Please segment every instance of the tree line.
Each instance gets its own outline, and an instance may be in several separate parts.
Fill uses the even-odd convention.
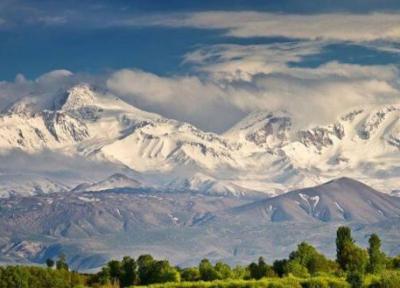
[[[122,288],[140,285],[160,285],[154,287],[169,287],[173,288],[184,287],[202,288],[207,287],[213,288],[234,287],[299,288],[400,288],[400,256],[394,257],[387,256],[381,249],[381,241],[377,234],[370,235],[367,250],[358,246],[352,237],[350,227],[339,227],[336,236],[336,259],[329,259],[310,244],[303,242],[287,258],[274,261],[270,264],[262,257],[246,266],[239,265],[232,267],[222,262],[211,263],[208,259],[204,259],[196,266],[183,268],[172,265],[166,260],[158,260],[149,255],[142,255],[137,258],[126,256],[121,260],[110,260],[97,274],[81,274],[69,270],[65,255],[61,255],[56,259],[47,259],[46,264],[48,268],[23,266],[6,266],[0,267],[0,288],[51,288],[104,287]]]
[[[139,256],[136,260],[130,257],[124,257],[122,261],[112,260],[98,273],[89,278],[89,284],[93,286],[117,283],[121,288],[135,285],[147,285],[156,283],[177,282],[183,281],[188,282],[224,280],[230,279],[257,280],[264,278],[284,277],[291,276],[302,278],[306,278],[319,275],[330,275],[334,277],[345,278],[351,288],[363,288],[366,275],[377,275],[387,270],[393,270],[400,269],[400,256],[392,258],[387,256],[381,249],[381,241],[377,234],[372,234],[369,238],[369,245],[367,249],[360,248],[352,237],[350,227],[339,227],[336,236],[336,259],[332,260],[326,257],[310,244],[303,242],[298,245],[296,250],[291,253],[287,259],[276,260],[272,264],[268,264],[263,257],[247,266],[240,266],[230,267],[227,263],[219,262],[213,264],[207,259],[202,259],[198,266],[185,268],[171,266],[167,260],[156,260],[150,255]],[[371,283],[372,287],[380,287],[375,283]],[[400,275],[398,285],[394,287],[400,287]]]

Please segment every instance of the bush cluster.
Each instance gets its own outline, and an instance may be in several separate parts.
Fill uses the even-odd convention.
[[[75,272],[70,272],[64,269],[54,269],[37,267],[21,266],[8,266],[6,267],[0,267],[0,287],[4,288],[60,288],[83,287],[84,281],[84,276],[81,275]]]

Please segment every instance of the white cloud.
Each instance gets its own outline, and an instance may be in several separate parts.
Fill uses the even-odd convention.
[[[179,27],[189,27],[205,29],[227,29],[226,35],[237,37],[260,37],[279,36],[291,38],[336,40],[343,41],[371,41],[381,39],[393,40],[397,41],[400,40],[400,14],[396,13],[347,14],[343,13],[315,14],[299,15],[301,14],[277,14],[262,12],[247,11],[249,12],[214,11],[202,12],[180,14],[161,15],[140,19],[124,19],[114,22],[114,25],[149,25]]]
[[[58,70],[47,73],[34,80],[27,79],[19,74],[14,82],[0,82],[0,108],[3,109],[19,98],[26,96],[45,101],[69,86],[79,82],[88,82],[102,88],[106,88],[126,101],[142,109],[158,113],[167,117],[191,123],[205,130],[220,132],[228,128],[248,113],[257,110],[286,110],[293,114],[298,125],[328,123],[354,106],[391,103],[400,101],[399,71],[396,67],[389,65],[367,66],[330,62],[315,68],[297,66],[287,64],[298,62],[306,55],[312,55],[319,52],[322,46],[313,41],[246,46],[238,45],[221,45],[206,47],[186,55],[185,60],[200,72],[196,75],[162,76],[138,70],[125,69],[116,71],[109,75],[90,75],[74,74],[65,70]]]
[[[67,23],[67,19],[66,16],[40,16],[42,17],[38,17],[37,20],[38,23],[42,23],[46,25],[53,26],[53,25],[57,26],[58,25],[62,25]]]
[[[141,71],[124,69],[116,72],[107,80],[107,87],[114,93],[118,94],[125,100],[143,109],[147,109],[178,120],[189,122],[207,130],[218,131],[224,130],[227,126],[231,125],[241,117],[244,116],[244,112],[239,109],[231,103],[228,95],[232,92],[227,89],[225,89],[216,83],[208,80],[202,80],[194,76],[166,77],[161,77],[154,74]]]
[[[231,44],[219,45],[215,45],[196,50],[185,55],[184,62],[193,64],[197,66],[197,70],[211,74],[215,79],[236,80],[243,80],[247,81],[251,80],[252,75],[263,73],[264,74],[282,72],[282,70],[287,70],[287,63],[291,63],[300,62],[304,56],[318,54],[327,43],[314,41],[312,42],[307,41],[305,42],[298,42],[278,43],[259,45],[235,45]]]
[[[221,131],[230,127],[234,121],[238,121],[244,114],[257,110],[285,110],[291,113],[299,126],[310,124],[324,124],[335,119],[355,106],[390,103],[400,101],[400,93],[395,82],[398,77],[398,71],[392,67],[363,67],[355,65],[345,65],[333,62],[318,68],[287,68],[287,73],[254,74],[249,81],[227,81],[210,79],[201,81],[195,77],[168,78],[138,71],[124,70],[115,73],[108,82],[108,87],[115,93],[121,95],[125,100],[143,108],[158,112],[166,116],[193,123],[206,130]]]
[[[251,37],[278,36],[290,38],[300,38],[308,40],[258,45],[217,45],[200,49],[185,55],[184,62],[193,66],[196,75],[182,75],[166,77],[138,70],[126,69],[116,71],[110,75],[90,75],[74,74],[65,70],[51,71],[31,81],[19,74],[14,82],[0,82],[0,109],[3,109],[19,98],[26,96],[44,100],[76,82],[85,81],[106,87],[128,102],[143,109],[159,113],[165,116],[192,123],[206,130],[221,131],[227,128],[246,114],[254,110],[287,110],[293,114],[299,123],[317,123],[330,121],[340,113],[353,106],[366,104],[387,103],[399,101],[399,70],[393,66],[367,66],[330,62],[315,68],[298,67],[288,64],[299,62],[306,56],[319,54],[325,45],[342,41],[364,41],[363,45],[379,45],[375,48],[397,52],[400,38],[400,13],[348,14],[341,13],[300,15],[290,14],[276,14],[260,12],[211,12],[204,12],[167,14],[142,17],[130,17],[126,13],[119,19],[114,19],[93,23],[100,26],[143,26],[150,25],[174,27],[189,27],[205,29],[222,29],[226,35],[242,38]],[[76,15],[47,16],[51,14],[38,11],[32,21],[50,24],[65,24],[66,19],[75,19]]]
[[[255,76],[253,82],[259,92],[248,99],[236,98],[234,103],[239,107],[249,110],[258,109],[275,110],[280,109],[289,111],[294,116],[297,125],[301,126],[313,124],[323,124],[328,123],[334,120],[339,116],[358,105],[368,105],[386,103],[391,103],[400,100],[398,91],[391,82],[394,79],[376,78],[361,74],[351,75],[351,71],[356,71],[359,67],[339,67],[342,65],[335,63],[331,63],[326,66],[315,69],[297,69],[287,74],[275,74]],[[340,66],[335,70],[330,71],[329,66]],[[364,74],[375,74],[371,71]],[[371,66],[371,70],[376,69]]]
[[[32,101],[42,102],[46,102],[48,98],[53,98],[55,94],[65,89],[75,82],[75,83],[83,79],[82,76],[75,75],[71,72],[67,70],[55,70],[44,74],[34,80],[27,79],[21,74],[17,75],[14,82],[0,81],[0,111],[5,109],[20,98],[27,97],[32,98]]]
[[[367,66],[330,62],[315,68],[296,67],[287,63],[300,61],[303,56],[316,53],[322,47],[314,43],[291,43],[243,46],[239,45],[217,45],[195,51],[186,55],[185,61],[195,65],[197,70],[203,72],[198,76],[162,77],[153,74],[135,70],[124,70],[114,73],[107,82],[109,88],[129,102],[164,115],[193,123],[204,129],[216,131],[223,131],[245,114],[255,110],[286,110],[293,114],[298,125],[317,124],[330,122],[353,107],[360,105],[369,105],[391,103],[400,101],[399,82],[399,72],[396,67],[389,65],[381,65]]]
[[[302,61],[304,57],[312,55],[318,55],[328,43],[324,41],[305,41],[301,42],[291,42],[257,45],[215,45],[201,48],[185,55],[184,62],[194,64],[197,71],[205,72],[209,75],[212,75],[214,79],[234,81],[251,81],[253,76],[259,74],[285,74],[294,76],[306,72],[302,77],[320,77],[322,73],[327,76],[339,76],[356,78],[363,77],[393,79],[397,74],[397,67],[390,65],[365,65],[347,64],[335,62],[319,66],[315,69],[307,68],[302,68],[292,64],[296,64]]]

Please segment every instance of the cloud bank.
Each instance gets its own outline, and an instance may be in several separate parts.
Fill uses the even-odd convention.
[[[65,26],[76,29],[94,29],[116,27],[143,27],[150,26],[220,30],[224,32],[226,36],[241,38],[260,37],[281,37],[299,39],[319,40],[352,41],[358,42],[382,40],[399,42],[400,38],[400,12],[381,12],[361,14],[348,13],[296,14],[250,11],[211,11],[189,12],[168,12],[160,14],[153,12],[144,15],[120,8],[119,14],[106,5],[89,5],[79,4],[75,8],[61,5],[56,9],[52,10],[42,5],[31,5],[24,2],[18,9],[12,5],[5,5],[0,12],[0,26],[6,22],[11,27],[24,25],[29,26],[35,25],[42,26]]]
[[[285,110],[292,114],[298,126],[328,123],[357,105],[375,105],[400,102],[399,71],[394,65],[372,65],[368,66],[330,62],[314,68],[300,67],[288,64],[298,62],[306,55],[317,53],[322,46],[314,43],[295,43],[264,45],[219,45],[202,48],[186,55],[185,62],[195,65],[198,76],[161,77],[154,74],[135,70],[120,70],[111,75],[107,82],[107,87],[127,101],[146,109],[159,112],[163,115],[192,123],[204,129],[220,132],[228,128],[246,114],[258,110]]]
[[[22,75],[18,75],[14,82],[0,82],[0,108],[3,110],[17,99],[24,97],[30,97],[39,103],[77,83],[84,82],[106,89],[131,104],[145,110],[158,113],[166,117],[191,123],[207,131],[222,132],[229,128],[247,114],[257,110],[266,110],[270,111],[285,110],[292,114],[297,125],[301,126],[327,123],[356,106],[395,103],[400,103],[399,69],[392,65],[368,65],[346,64],[333,61],[314,67],[303,67],[295,64],[302,61],[303,57],[320,53],[326,43],[322,40],[253,45],[214,45],[203,47],[187,54],[184,59],[185,63],[192,66],[194,73],[189,75],[160,76],[152,73],[135,69],[122,69],[103,75],[94,75],[74,74],[66,70],[58,70],[47,73],[33,80],[26,79]]]
[[[276,36],[301,39],[310,39],[314,40],[319,39],[345,41],[370,41],[379,40],[400,41],[400,14],[396,13],[347,14],[345,13],[311,14],[304,15],[296,14],[275,14],[263,12],[256,12],[252,11],[242,12],[222,11],[220,12],[212,11],[203,12],[163,15],[150,17],[146,19],[122,19],[114,22],[115,25],[130,26],[148,25],[176,27],[187,27],[203,29],[221,29],[226,30],[226,35],[240,38],[255,37],[271,37]]]
[[[220,70],[211,71],[207,79],[191,76],[162,77],[148,72],[127,69],[119,70],[104,78],[104,82],[94,78],[80,78],[79,74],[73,76],[74,81],[65,82],[65,79],[54,79],[45,85],[37,80],[33,81],[17,79],[14,83],[0,83],[1,98],[7,97],[9,104],[23,95],[35,95],[36,99],[45,99],[59,93],[61,85],[68,86],[78,82],[89,82],[103,87],[127,102],[142,109],[162,114],[163,116],[191,123],[207,131],[222,132],[229,128],[247,114],[253,111],[264,110],[272,111],[285,110],[293,115],[295,123],[299,126],[329,123],[355,106],[394,103],[400,103],[400,95],[398,79],[399,73],[395,67],[377,66],[366,67],[355,65],[349,65],[332,62],[316,68],[283,68],[279,71],[264,72],[270,68],[259,65],[264,73],[252,68],[239,73],[225,68],[231,65],[215,67],[224,69],[222,75]],[[246,75],[242,80],[238,75]],[[226,74],[226,79],[220,76]],[[219,75],[214,78],[213,73]],[[1,101],[5,109],[4,101]],[[6,92],[5,87],[9,88]]]
[[[192,123],[204,129],[219,132],[229,128],[232,123],[239,120],[244,114],[259,110],[266,110],[270,111],[285,110],[292,114],[297,125],[325,124],[335,119],[355,106],[392,103],[400,100],[398,90],[392,83],[397,72],[391,72],[382,67],[371,67],[369,71],[363,71],[363,67],[343,66],[337,63],[330,63],[318,69],[298,69],[287,74],[260,74],[253,77],[251,82],[230,82],[223,85],[212,81],[208,82],[202,82],[194,78],[162,78],[151,73],[145,77],[153,79],[148,82],[153,87],[149,88],[144,85],[132,84],[143,77],[142,72],[128,70],[116,72],[109,82],[109,88],[115,93],[121,95],[126,101],[136,103],[140,107],[159,112],[163,115]],[[376,79],[372,76],[380,71],[385,75]]]

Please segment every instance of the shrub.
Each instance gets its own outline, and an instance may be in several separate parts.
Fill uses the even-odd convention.
[[[287,267],[287,273],[297,277],[306,278],[310,276],[308,272],[308,270],[305,266],[301,265],[299,261],[297,260],[292,260],[288,262]]]
[[[349,273],[347,277],[347,282],[350,284],[351,288],[362,288],[364,281],[364,276],[362,273],[358,272],[351,272],[353,273]]]
[[[322,276],[320,277],[315,277],[302,280],[301,284],[303,288],[348,288],[350,287],[348,283],[343,279],[338,278],[330,276]]]
[[[43,288],[47,287],[58,288],[68,288],[77,286],[83,283],[83,277],[77,273],[69,272],[64,269],[59,270],[45,269],[40,267],[18,266],[8,266],[6,267],[0,267],[0,287],[5,288],[13,288],[17,287],[22,288]]]
[[[195,281],[199,281],[200,279],[200,273],[198,268],[196,267],[190,267],[188,268],[184,268],[181,272],[181,277],[182,281],[188,281],[190,282]]]
[[[318,279],[320,278],[315,279],[311,278],[301,283],[302,287],[305,288],[329,288],[328,285],[328,283],[323,279]]]
[[[372,280],[370,285],[367,287],[372,288],[398,288],[400,285],[400,273],[398,272],[390,271],[381,274],[379,278],[376,279],[376,278]]]

